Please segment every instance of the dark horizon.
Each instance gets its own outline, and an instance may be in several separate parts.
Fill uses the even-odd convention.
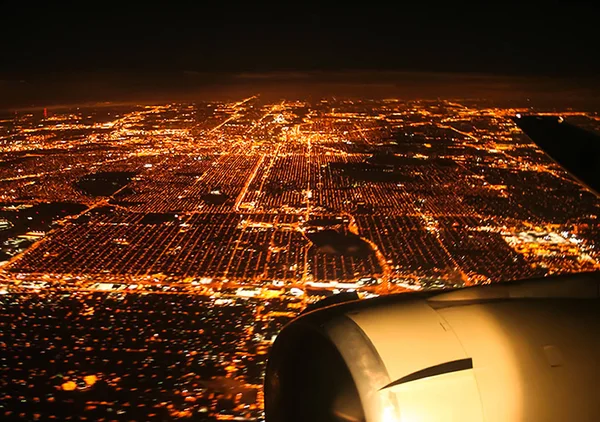
[[[345,71],[245,72],[227,73],[182,71],[172,72],[107,72],[56,73],[19,80],[0,81],[0,110],[123,102],[129,103],[184,102],[223,100],[231,100],[258,94],[269,100],[284,98],[308,99],[325,97],[368,98],[376,99],[395,98],[407,100],[448,99],[482,99],[500,104],[509,103],[523,107],[596,109],[600,104],[600,82],[594,78],[580,78],[574,79],[550,77],[506,76],[479,73],[372,71],[349,70]]]

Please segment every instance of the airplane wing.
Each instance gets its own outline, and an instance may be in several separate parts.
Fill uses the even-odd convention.
[[[573,125],[569,123],[562,118],[557,116],[517,115],[513,120],[526,135],[554,160],[597,194],[600,193],[600,136]]]

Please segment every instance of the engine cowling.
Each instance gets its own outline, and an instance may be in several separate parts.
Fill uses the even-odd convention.
[[[265,383],[265,409],[267,422],[347,421],[385,422],[442,421],[596,421],[600,416],[600,277],[597,272],[445,291],[396,295],[326,307],[302,315],[284,328],[273,345],[268,364]]]

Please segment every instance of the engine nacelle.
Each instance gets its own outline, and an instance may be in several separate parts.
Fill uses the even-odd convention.
[[[268,362],[265,385],[266,422],[364,421],[368,422],[457,421],[513,422],[518,421],[597,421],[600,417],[600,277],[596,272],[438,292],[402,294],[332,306],[302,315],[285,327],[275,341]]]

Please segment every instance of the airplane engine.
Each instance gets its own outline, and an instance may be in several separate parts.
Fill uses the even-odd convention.
[[[504,283],[447,291],[409,293],[334,305],[303,314],[285,327],[274,342],[267,367],[265,386],[265,413],[267,422],[365,421],[370,422],[484,421],[489,422],[541,421],[597,421],[600,411],[600,276],[597,272],[518,282]]]

